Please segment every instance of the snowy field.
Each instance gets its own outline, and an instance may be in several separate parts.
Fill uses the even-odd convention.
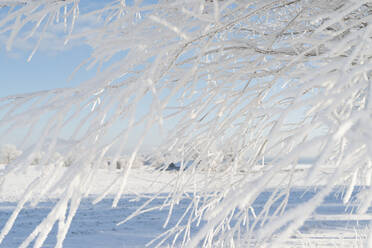
[[[166,210],[147,213],[143,214],[123,225],[117,226],[116,223],[123,219],[136,210],[144,201],[130,201],[134,198],[129,196],[123,198],[119,203],[118,207],[114,209],[111,208],[112,200],[106,199],[99,203],[93,206],[90,198],[83,201],[73,221],[67,237],[64,243],[64,247],[72,247],[76,248],[81,247],[143,247],[156,236],[162,233],[162,223],[168,214]],[[13,229],[5,239],[1,247],[18,247],[33,229],[49,212],[53,204],[53,201],[47,201],[34,208],[26,207],[21,213]],[[3,224],[10,215],[16,204],[8,202],[2,202],[0,205],[0,220]],[[54,247],[56,241],[55,237],[57,230],[53,230],[43,247]],[[185,202],[181,202],[176,211],[176,215],[182,214],[185,207]]]
[[[136,210],[144,201],[132,201],[134,196],[125,196],[120,202],[117,208],[111,209],[112,200],[106,199],[100,203],[93,206],[90,199],[84,200],[73,221],[67,237],[64,243],[64,247],[143,247],[155,237],[164,231],[162,226],[167,214],[167,210],[149,212],[141,215],[122,225],[117,226],[116,223]],[[367,220],[346,220],[338,219],[338,215],[353,211],[352,206],[348,208],[343,207],[341,201],[337,199],[337,194],[333,194],[316,210],[317,216],[312,220],[308,221],[298,234],[292,238],[292,242],[288,247],[361,247],[365,237],[360,235],[366,232]],[[47,201],[34,208],[26,207],[21,213],[13,229],[5,239],[1,247],[18,247],[33,229],[49,212],[53,202]],[[315,192],[300,189],[295,191],[288,207],[293,207],[312,196]],[[11,202],[1,202],[0,207],[0,220],[3,224],[10,215],[16,204]],[[169,224],[174,225],[178,218],[183,212],[190,201],[184,199],[175,209],[174,217]],[[262,208],[269,192],[265,192],[253,205],[257,215]],[[53,230],[43,247],[54,247],[56,230]],[[161,204],[160,199],[152,204]],[[192,232],[198,231],[197,226]],[[298,239],[305,236],[305,239]]]
[[[163,225],[168,213],[168,208],[144,213],[121,225],[116,224],[130,215],[148,199],[160,192],[160,196],[150,203],[147,208],[155,207],[161,205],[167,196],[167,192],[171,191],[170,182],[176,178],[178,174],[174,172],[155,173],[146,169],[135,169],[128,185],[126,194],[122,196],[117,208],[110,208],[114,197],[110,195],[102,201],[94,205],[93,201],[95,196],[101,193],[111,179],[121,171],[102,169],[96,178],[94,186],[91,190],[91,195],[83,200],[77,213],[64,243],[64,247],[143,247],[156,237],[165,231]],[[363,215],[353,215],[355,212],[354,197],[361,187],[355,187],[350,205],[344,206],[342,202],[342,197],[345,193],[345,187],[340,187],[334,190],[316,210],[313,216],[305,224],[296,235],[292,236],[290,241],[284,244],[283,247],[363,247],[368,232],[367,227],[372,215],[372,208]],[[22,242],[47,215],[55,203],[52,192],[35,207],[28,205],[22,210],[13,228],[4,241],[1,247],[18,247]],[[40,173],[36,168],[31,166],[27,171],[9,178],[4,183],[1,194],[0,211],[0,222],[3,226],[11,214],[28,183]],[[292,189],[288,203],[287,210],[297,206],[313,197],[317,191],[321,189],[322,185],[315,186],[301,185],[301,180],[297,180],[298,185]],[[191,197],[182,200],[174,208],[172,217],[167,228],[174,226],[191,202]],[[273,188],[269,188],[256,199],[253,205],[254,213],[250,215],[253,222],[255,215],[259,215],[272,192]],[[54,247],[56,239],[56,225],[43,247]],[[199,230],[205,222],[201,221],[200,226],[192,226],[191,235]],[[207,175],[199,173],[198,180],[207,180]],[[269,213],[273,213],[278,204],[274,204]],[[165,247],[173,241],[170,240],[161,247]],[[138,197],[134,192],[142,193],[142,197]],[[194,187],[190,184],[190,193]],[[300,175],[304,172],[300,171],[296,174]],[[156,243],[149,245],[153,248]]]

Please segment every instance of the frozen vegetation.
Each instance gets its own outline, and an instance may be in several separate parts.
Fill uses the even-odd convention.
[[[0,171],[1,193],[1,221],[0,244],[6,246],[33,247],[78,247],[87,242],[99,248],[102,243],[112,247],[141,246],[148,242],[149,246],[199,247],[277,247],[322,245],[372,247],[371,209],[372,143],[371,62],[372,54],[372,3],[361,0],[198,0],[110,1],[104,6],[84,8],[84,0],[0,0],[0,35],[6,38],[3,46],[10,51],[19,40],[34,42],[29,61],[54,29],[64,30],[58,37],[67,45],[77,41],[91,47],[92,52],[74,73],[78,73],[83,69],[96,70],[95,76],[74,87],[49,90],[0,98],[0,136],[4,144],[14,134],[22,138],[18,149],[10,146],[2,150],[3,166]],[[151,133],[158,133],[158,142],[144,158],[141,150]],[[81,28],[78,20],[94,20],[96,25]]]

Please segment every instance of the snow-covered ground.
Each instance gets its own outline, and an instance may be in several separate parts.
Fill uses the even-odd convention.
[[[249,177],[253,180],[262,174],[262,169],[259,165],[248,173],[240,171],[234,174],[233,178],[226,177],[226,171],[209,173],[208,172],[190,173],[183,173],[180,178],[176,171],[159,171],[145,166],[132,169],[125,191],[126,194],[148,193],[166,193],[172,191],[176,180],[180,180],[189,186],[184,187],[185,191],[193,192],[202,190],[207,191],[208,189],[215,190],[224,186],[229,180],[236,181],[240,179]],[[36,178],[42,175],[43,168],[36,166],[30,166],[21,171],[15,171],[7,176],[0,189],[0,201],[15,201],[20,200],[28,185]],[[90,194],[94,196],[102,194],[115,178],[124,172],[122,170],[101,168],[94,175],[93,183],[91,183]],[[292,186],[305,187],[321,186],[327,183],[324,176],[315,176],[316,180],[308,183],[305,179],[306,171],[310,166],[305,164],[298,166],[292,180]],[[285,168],[279,172],[267,187],[275,187],[279,181],[288,176],[288,172],[291,168]],[[51,170],[57,170],[57,177],[63,175],[68,168],[52,168]],[[59,193],[57,188],[53,190],[57,191],[48,192],[47,199],[53,199]],[[332,173],[333,169],[326,166],[323,170],[319,170],[320,174]],[[118,184],[112,188],[112,194],[117,193]],[[357,184],[364,184],[364,178],[358,178]],[[5,165],[0,165],[0,170],[4,169]],[[37,195],[37,188],[35,193]]]
[[[162,226],[167,214],[167,210],[149,212],[141,215],[131,220],[127,224],[116,226],[118,220],[122,220],[130,214],[143,203],[143,200],[133,202],[134,196],[127,196],[122,199],[116,209],[111,208],[112,199],[106,199],[96,205],[92,205],[91,199],[84,200],[72,223],[70,230],[64,243],[64,247],[82,248],[83,247],[91,248],[112,247],[143,247],[150,241],[165,230]],[[337,219],[337,215],[344,213],[345,208],[333,198],[329,198],[317,211],[319,219],[315,219],[308,221],[298,234],[292,237],[290,244],[286,243],[283,247],[319,247],[363,247],[363,242],[368,231],[364,231],[368,223],[366,220],[353,221]],[[52,200],[41,204],[37,208],[26,207],[21,213],[13,229],[5,239],[1,247],[18,247],[21,243],[39,222],[46,216],[53,204]],[[10,215],[16,203],[2,202],[0,205],[0,222],[4,223]],[[189,202],[185,199],[175,208],[174,217],[170,222],[170,226],[174,225],[178,217],[183,213]],[[54,247],[56,233],[54,229],[49,237],[43,247]],[[305,192],[299,190],[290,206],[296,205],[299,196]],[[255,205],[255,211],[258,212],[263,205],[263,201],[258,201]],[[153,202],[154,205],[160,203],[160,200]],[[322,215],[327,215],[327,218],[321,218]],[[199,230],[195,226],[193,232]]]
[[[68,247],[81,248],[85,247],[90,248],[113,247],[143,247],[155,237],[165,230],[162,228],[163,222],[167,215],[167,210],[145,213],[133,219],[126,224],[117,226],[118,220],[122,220],[136,210],[145,201],[132,201],[134,196],[127,196],[120,201],[117,208],[111,209],[112,199],[106,199],[96,205],[92,205],[90,198],[83,201],[73,221],[66,239],[64,243],[64,247]],[[26,207],[21,213],[12,230],[5,239],[1,247],[18,247],[27,236],[31,233],[33,229],[48,213],[53,205],[54,201],[48,201],[41,204],[37,207]],[[3,225],[15,207],[15,203],[3,202],[0,205],[0,221]],[[54,247],[55,243],[56,228],[54,229],[43,246],[44,247]],[[183,200],[177,208],[175,214],[179,216],[185,208],[187,202]],[[152,204],[160,204],[156,201]],[[175,224],[173,220],[170,224]]]
[[[73,221],[63,247],[143,247],[154,238],[166,230],[162,227],[167,216],[169,209],[156,210],[142,214],[121,225],[116,224],[130,215],[147,200],[146,196],[150,197],[160,192],[160,196],[151,202],[148,208],[160,205],[166,196],[172,189],[172,181],[176,180],[179,175],[175,172],[157,172],[144,167],[133,170],[128,183],[127,189],[116,208],[111,208],[113,194],[97,204],[92,203],[96,196],[100,194],[121,171],[115,170],[101,169],[96,175],[90,196],[84,199]],[[364,247],[369,221],[372,217],[372,208],[363,215],[353,215],[356,206],[352,203],[346,206],[342,202],[342,196],[345,190],[340,186],[338,190],[333,191],[317,209],[312,218],[308,220],[296,235],[292,236],[290,241],[284,244],[283,247]],[[28,205],[22,210],[13,228],[0,247],[18,247],[23,241],[49,212],[55,202],[52,191],[42,202],[35,207]],[[38,167],[31,166],[20,174],[15,173],[9,176],[3,185],[0,195],[0,226],[4,225],[28,184],[41,173]],[[302,177],[304,167],[297,172],[296,185],[290,195],[287,209],[293,208],[310,199],[323,185],[319,181],[317,185],[306,185]],[[190,181],[188,192],[204,190],[202,182],[208,180],[208,173],[200,173],[191,180],[186,172],[182,180]],[[184,212],[190,202],[190,199],[183,199],[175,208],[168,227],[172,227]],[[272,191],[270,187],[257,198],[253,205],[255,213],[259,215]],[[55,242],[56,226],[54,228],[43,247],[54,247]],[[194,226],[190,232],[194,233],[203,226],[204,222],[198,227]],[[360,188],[356,186],[352,198]],[[218,174],[214,178],[218,187]],[[142,198],[137,197],[137,193],[143,193]],[[242,172],[235,177],[245,176]],[[61,175],[66,168],[60,168]],[[201,188],[195,188],[197,184]],[[253,178],[255,173],[251,173]]]

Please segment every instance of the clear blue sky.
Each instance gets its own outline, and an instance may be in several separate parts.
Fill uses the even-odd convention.
[[[1,74],[0,81],[0,97],[15,94],[43,90],[64,87],[70,87],[93,75],[93,72],[88,72],[83,70],[71,81],[67,82],[69,75],[73,72],[75,67],[85,59],[89,57],[90,47],[83,45],[80,41],[70,43],[65,48],[63,45],[64,38],[66,34],[60,28],[64,25],[61,23],[54,28],[47,31],[47,36],[43,40],[40,47],[30,62],[26,62],[29,56],[36,43],[37,39],[25,40],[22,39],[22,31],[15,41],[11,51],[6,51],[5,46],[9,34],[0,34],[0,70]],[[82,14],[93,9],[98,8],[112,2],[111,0],[81,0],[79,5],[80,13]],[[79,18],[74,30],[78,31],[86,26],[96,24],[90,20],[81,20]],[[0,8],[0,18],[6,15],[6,12]]]
[[[57,88],[72,87],[95,75],[95,70],[88,71],[83,68],[69,81],[68,78],[77,66],[85,59],[89,57],[90,51],[90,47],[79,45],[62,52],[57,52],[41,51],[37,52],[30,62],[26,62],[30,52],[20,50],[8,52],[4,49],[0,49],[0,66],[1,70],[0,85],[0,97],[17,94],[26,93]],[[158,138],[153,135],[146,143],[145,149],[150,149],[150,146],[157,142],[154,140]],[[17,143],[18,141],[9,140],[3,143]]]
[[[63,38],[66,34],[61,31],[61,25],[50,32],[47,38],[43,40],[39,49],[33,57],[31,61],[27,63],[27,59],[31,52],[35,44],[35,40],[25,41],[21,39],[16,40],[11,51],[5,51],[6,35],[0,33],[0,97],[16,94],[26,93],[57,88],[72,87],[86,80],[95,75],[95,70],[88,71],[83,68],[69,81],[67,80],[76,67],[83,61],[89,57],[91,49],[80,41],[76,41],[69,43],[65,48],[63,45]],[[81,0],[80,5],[80,12],[83,13],[93,9],[98,8],[112,2],[112,0]],[[86,27],[94,27],[95,21],[91,19],[79,18],[75,28],[76,32]],[[157,143],[159,137],[155,134],[148,138],[149,140],[146,145],[150,146]],[[148,0],[144,3],[154,3],[155,0]],[[3,14],[0,7],[0,21]],[[128,4],[133,4],[133,1],[127,1]],[[140,136],[139,132],[135,136]]]
[[[61,30],[62,22],[54,29],[48,31],[47,37],[43,40],[39,49],[29,63],[27,60],[33,49],[36,43],[37,39],[29,40],[16,39],[12,48],[9,52],[5,49],[6,41],[10,34],[0,34],[0,97],[12,95],[39,91],[58,88],[71,87],[75,86],[94,76],[95,69],[88,71],[84,68],[74,75],[73,80],[68,80],[71,74],[79,64],[90,56],[91,48],[79,41],[70,42],[67,46],[63,47],[64,38],[66,34]],[[112,2],[112,0],[80,0],[80,12],[81,14],[100,7]],[[95,20],[80,18],[75,26],[75,33],[87,27],[91,27],[95,25]],[[146,144],[149,146],[154,143],[157,137],[153,136]],[[0,7],[0,19],[6,14]],[[16,143],[18,141],[8,140],[4,143]],[[133,4],[133,1],[127,1],[128,4]],[[22,33],[17,37],[22,38]]]
[[[27,58],[30,52],[24,51],[14,51],[8,52],[4,49],[0,50],[0,66],[1,70],[0,85],[0,97],[16,94],[43,90],[64,87],[70,87],[75,85],[79,82],[92,76],[94,72],[90,71],[82,70],[69,82],[68,79],[74,69],[83,59],[88,57],[90,48],[83,46],[78,46],[66,51],[57,53],[50,53],[41,51],[37,52],[31,61],[27,63]]]

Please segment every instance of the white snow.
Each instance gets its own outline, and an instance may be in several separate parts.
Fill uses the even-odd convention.
[[[169,207],[154,210],[135,217],[122,225],[117,225],[119,221],[129,216],[156,193],[160,195],[146,207],[153,208],[161,205],[169,192],[174,190],[174,183],[179,176],[177,172],[158,171],[143,166],[132,170],[126,189],[116,208],[112,208],[114,195],[109,195],[99,203],[93,204],[94,199],[104,191],[121,170],[100,169],[95,176],[89,196],[83,200],[67,234],[63,247],[143,247],[154,238],[167,230],[162,227],[168,214]],[[278,247],[363,247],[367,234],[368,221],[372,219],[371,211],[361,215],[352,214],[354,205],[344,206],[341,195],[335,193],[319,206],[311,218],[307,220],[297,233],[289,238],[285,243],[276,243]],[[26,205],[17,219],[13,228],[3,241],[4,247],[18,247],[22,242],[51,210],[56,203],[55,199],[58,195],[58,190],[47,194],[37,206]],[[0,198],[0,223],[5,223],[16,206],[16,202],[20,200],[24,191],[31,182],[41,174],[40,166],[29,166],[27,170],[17,174],[10,174],[6,179],[1,189]],[[287,206],[288,210],[297,207],[314,195],[317,190],[316,186],[321,187],[325,185],[321,182],[310,186],[305,183],[304,177],[309,166],[300,165],[297,170],[295,183]],[[208,172],[200,172],[196,174],[184,173],[183,180],[189,180],[188,176],[193,177],[186,191],[190,193],[208,191],[201,182],[209,179]],[[174,206],[172,215],[169,221],[168,227],[173,227],[191,202],[190,198],[182,200]],[[267,201],[269,194],[273,189],[268,185],[267,190],[260,195],[252,205],[256,215],[260,213]],[[56,228],[55,226],[42,247],[54,247],[56,240]],[[221,172],[220,181],[218,176],[215,176],[216,183],[212,187],[221,187],[223,172]],[[191,232],[196,233],[205,223],[204,219],[199,227],[193,226]],[[252,180],[261,173],[258,166],[252,176]],[[239,180],[245,173],[236,173],[234,180]],[[61,176],[68,168],[58,168]],[[360,181],[354,178],[356,185],[360,185]],[[286,176],[286,169],[279,174]],[[40,188],[33,193],[38,194]],[[348,197],[353,198],[352,192]],[[170,243],[165,242],[164,246]]]

